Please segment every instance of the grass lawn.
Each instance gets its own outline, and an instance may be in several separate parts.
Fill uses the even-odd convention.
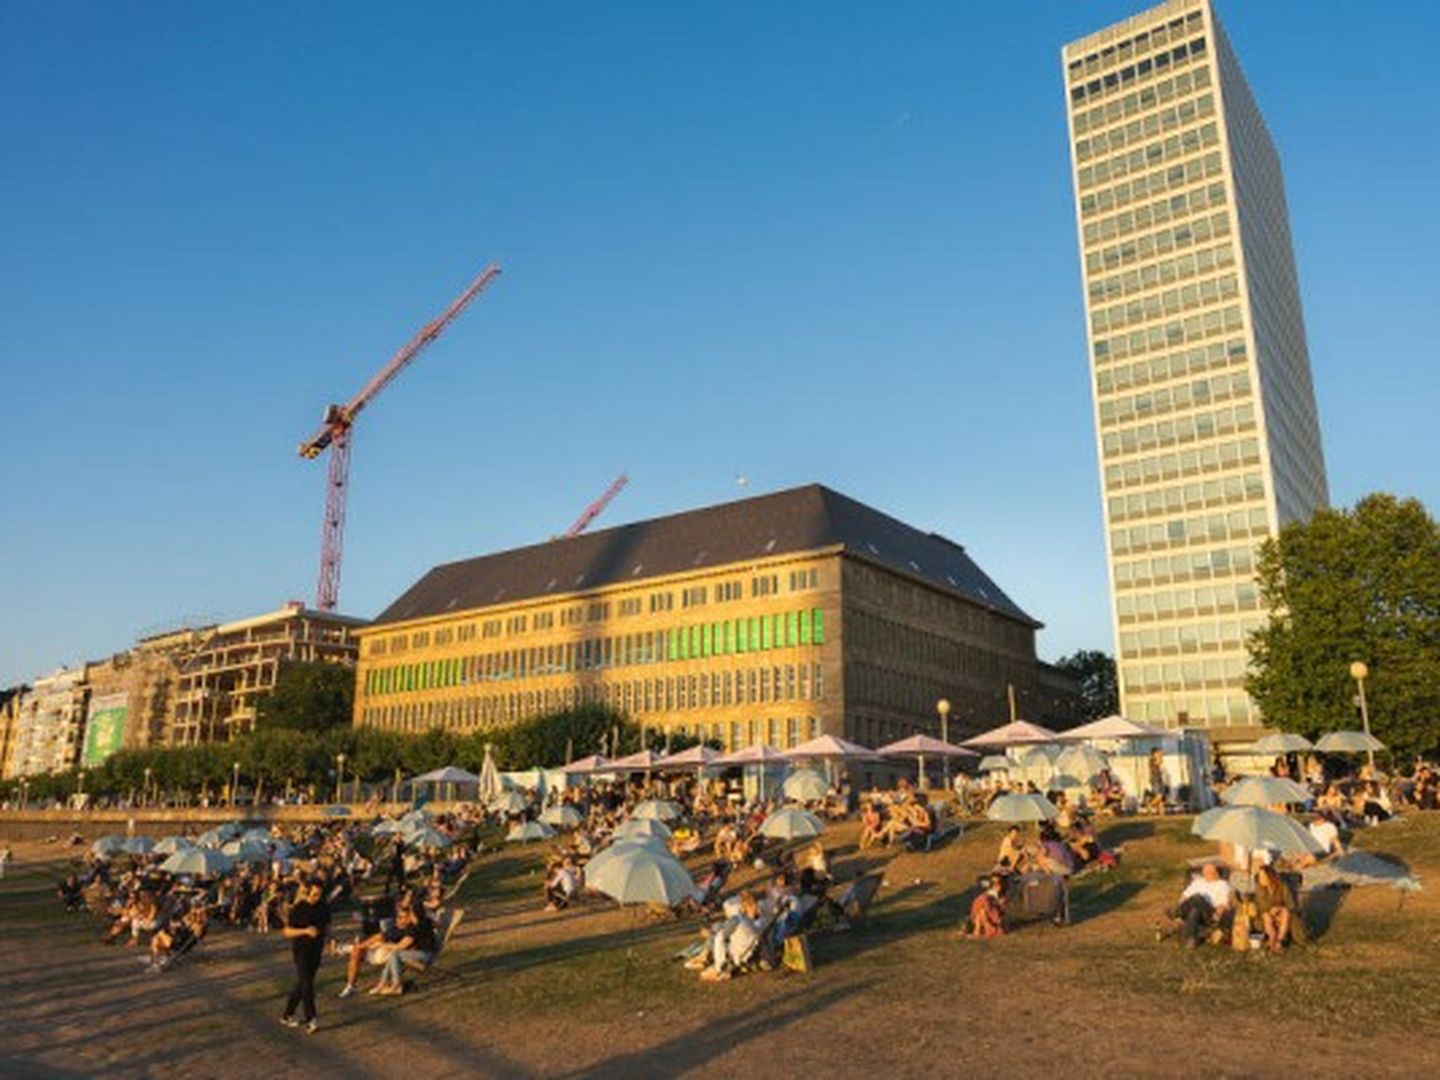
[[[1316,942],[1278,957],[1211,947],[1191,952],[1153,939],[1162,911],[1179,893],[1185,859],[1211,849],[1189,835],[1189,819],[1131,819],[1110,824],[1103,838],[1125,847],[1119,870],[1085,875],[1074,884],[1071,927],[1035,925],[991,943],[967,943],[956,934],[977,877],[992,861],[1001,827],[976,824],[960,839],[925,855],[857,852],[853,825],[826,834],[840,878],[879,868],[887,879],[865,927],[813,940],[814,973],[759,973],[716,985],[702,983],[671,958],[696,933],[697,922],[655,922],[603,903],[547,914],[538,899],[542,848],[500,850],[483,858],[460,896],[467,917],[436,971],[406,997],[335,999],[344,971],[334,960],[321,971],[322,1032],[306,1037],[276,1023],[291,970],[281,939],[218,928],[194,961],[161,975],[145,974],[129,950],[101,947],[93,919],[61,913],[51,891],[61,863],[54,850],[19,844],[19,865],[0,886],[0,927],[14,950],[0,975],[6,1009],[0,1029],[0,1075],[247,1075],[279,1069],[348,1076],[659,1076],[704,1071],[722,1075],[791,1073],[1037,1075],[1086,1066],[1131,1075],[1289,1075],[1300,1069],[1331,1075],[1414,1075],[1435,1069],[1434,1033],[1440,1032],[1440,816],[1411,816],[1363,833],[1359,845],[1404,862],[1428,887],[1409,897],[1379,886],[1323,897],[1325,929]]]

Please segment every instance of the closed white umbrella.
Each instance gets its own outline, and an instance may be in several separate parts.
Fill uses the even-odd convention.
[[[549,839],[555,837],[555,831],[551,826],[541,821],[528,821],[512,826],[506,837],[506,842],[528,842]]]
[[[1382,751],[1386,749],[1385,744],[1373,736],[1361,731],[1338,731],[1325,734],[1315,743],[1315,749],[1327,753],[1353,753]]]
[[[564,804],[547,808],[540,814],[540,820],[553,827],[569,829],[579,826],[583,820],[582,816],[574,806]]]
[[[1197,817],[1192,827],[1192,833],[1208,840],[1229,842],[1253,850],[1267,848],[1286,854],[1323,854],[1323,848],[1307,829],[1288,816],[1254,806],[1226,806],[1213,809]]]
[[[652,819],[636,819],[632,818],[619,826],[612,835],[616,839],[622,839],[649,836],[653,836],[668,840],[672,834],[670,829],[662,822]]]
[[[1254,776],[1239,780],[1223,792],[1222,799],[1225,804],[1233,806],[1267,806],[1285,804],[1299,805],[1308,802],[1312,796],[1306,788],[1287,778],[1264,776]]]
[[[987,810],[987,819],[1007,822],[1042,821],[1051,820],[1058,816],[1059,810],[1045,796],[1034,793],[1000,795],[992,802]]]
[[[829,784],[823,775],[807,769],[797,771],[786,778],[782,786],[782,795],[789,800],[799,802],[817,802],[825,799],[829,791]]]
[[[205,877],[227,873],[233,869],[234,864],[230,857],[215,849],[202,847],[196,847],[170,855],[160,866],[161,871],[175,875],[190,875]]]
[[[503,791],[503,786],[496,766],[493,759],[491,745],[487,743],[484,749],[484,757],[478,778],[477,799],[482,803],[487,804],[500,797]]]
[[[641,848],[618,854],[595,871],[587,868],[586,878],[588,886],[623,904],[647,903],[672,907],[696,895],[693,879],[683,865],[671,855],[648,848]]]
[[[682,816],[681,808],[672,801],[660,799],[652,799],[643,801],[637,805],[630,815],[632,819],[642,820],[647,819],[661,821],[672,821]]]
[[[815,815],[803,809],[792,807],[787,807],[776,811],[766,818],[760,828],[761,834],[772,839],[785,840],[809,839],[820,835],[824,829],[824,823]]]

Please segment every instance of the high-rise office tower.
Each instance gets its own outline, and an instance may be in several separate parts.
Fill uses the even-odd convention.
[[[1065,46],[1063,64],[1122,703],[1126,715],[1144,722],[1208,727],[1216,741],[1246,738],[1261,720],[1245,692],[1246,638],[1265,618],[1254,577],[1256,545],[1287,522],[1305,519],[1329,498],[1278,154],[1232,49],[1208,0],[1173,0]]]

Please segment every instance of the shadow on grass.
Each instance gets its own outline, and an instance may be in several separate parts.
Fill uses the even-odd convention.
[[[1156,834],[1156,827],[1153,821],[1130,820],[1111,824],[1099,831],[1098,838],[1106,847],[1114,847],[1132,841],[1151,838]]]
[[[1300,912],[1305,924],[1305,928],[1312,943],[1323,939],[1330,930],[1336,917],[1348,894],[1348,889],[1338,888],[1323,888],[1310,891],[1306,897]]]
[[[753,1040],[774,1035],[784,1029],[814,1016],[832,1005],[861,993],[871,985],[868,981],[824,990],[817,987],[790,995],[777,1002],[766,1002],[708,1022],[699,1030],[682,1033],[668,1040],[641,1050],[620,1054],[565,1075],[625,1079],[639,1076],[657,1075],[668,1076],[700,1068],[736,1047]]]
[[[1132,880],[1118,880],[1108,875],[1092,875],[1071,892],[1071,925],[1082,924],[1110,913],[1118,909],[1147,887],[1147,882]]]

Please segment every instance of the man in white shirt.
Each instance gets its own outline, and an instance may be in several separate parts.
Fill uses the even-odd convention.
[[[1228,880],[1222,877],[1215,863],[1205,863],[1200,875],[1192,879],[1183,892],[1174,916],[1183,923],[1182,936],[1186,948],[1194,948],[1201,942],[1212,925],[1226,931],[1233,917],[1234,891]]]
[[[1343,853],[1343,848],[1338,827],[1331,819],[1322,816],[1315,819],[1309,826],[1309,830],[1314,839],[1320,844],[1323,850],[1322,857]]]

